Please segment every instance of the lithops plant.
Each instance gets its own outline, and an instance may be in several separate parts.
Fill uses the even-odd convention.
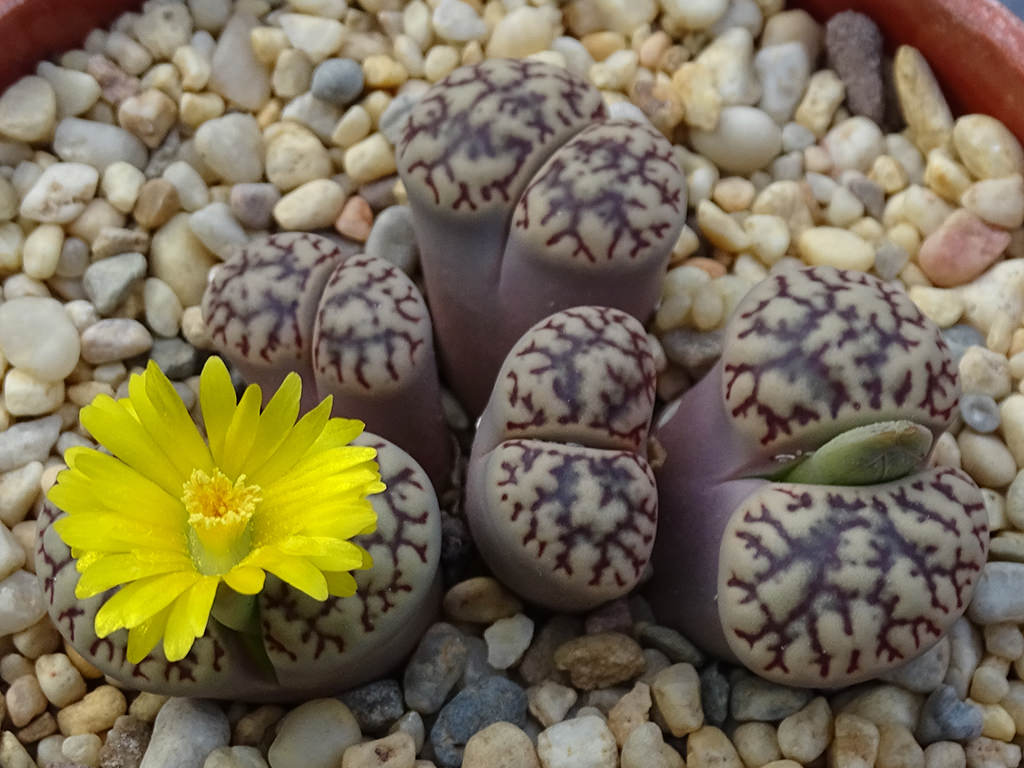
[[[686,217],[685,183],[668,141],[647,123],[607,119],[599,91],[564,68],[533,61],[495,59],[458,69],[433,87],[411,111],[397,150],[398,169],[408,194],[445,380],[473,414],[481,412],[506,353],[525,331],[552,312],[580,305],[601,305],[619,308],[644,321],[655,307],[665,264]]]
[[[237,366],[247,380],[261,385],[264,392],[273,393],[289,371],[297,371],[304,380],[304,410],[329,394],[334,396],[334,414],[363,420],[367,428],[406,449],[426,470],[438,489],[447,485],[453,451],[442,414],[430,316],[418,288],[398,267],[380,258],[360,255],[346,257],[332,240],[309,233],[281,233],[254,239],[216,269],[203,297],[202,310],[216,348]]]
[[[966,609],[987,554],[987,519],[980,490],[960,469],[926,465],[932,442],[952,422],[958,398],[956,368],[937,329],[901,291],[865,274],[821,267],[782,270],[757,286],[743,299],[726,329],[723,354],[711,372],[660,417],[655,433],[667,456],[658,473],[661,520],[649,593],[659,619],[677,627],[710,652],[739,661],[761,676],[790,685],[832,687],[869,679],[928,650]]]
[[[379,437],[365,433],[353,443],[375,447],[386,492],[370,498],[379,520],[376,532],[353,539],[372,554],[373,568],[353,573],[358,587],[355,596],[318,602],[271,576],[257,598],[260,620],[258,633],[233,628],[233,605],[217,602],[206,632],[182,661],[167,662],[160,645],[136,666],[126,661],[127,631],[122,629],[101,640],[94,632],[94,616],[111,592],[83,600],[74,597],[78,576],[70,551],[52,526],[63,514],[47,503],[42,511],[36,550],[36,569],[49,602],[50,617],[61,633],[80,654],[105,673],[138,688],[170,695],[251,700],[288,700],[335,693],[388,672],[411,650],[439,610],[441,525],[437,501],[426,474],[406,452]]]
[[[654,543],[658,503],[654,476],[646,459],[647,439],[655,396],[655,368],[646,333],[638,321],[623,311],[604,307],[577,307],[551,315],[532,327],[511,350],[501,370],[475,436],[467,479],[466,513],[475,542],[488,565],[499,578],[530,601],[559,610],[584,610],[629,592],[643,575]]]

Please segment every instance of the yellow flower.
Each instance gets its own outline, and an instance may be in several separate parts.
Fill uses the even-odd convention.
[[[331,397],[297,421],[302,383],[296,373],[289,374],[262,412],[260,387],[250,385],[238,402],[222,359],[212,356],[201,373],[199,397],[208,443],[204,440],[169,380],[154,363],[130,380],[128,399],[117,400],[103,395],[81,410],[81,422],[110,454],[87,448],[70,448],[64,456],[69,468],[60,474],[48,498],[68,514],[54,525],[76,559],[80,576],[75,595],[82,600],[121,585],[96,613],[95,628],[101,638],[122,627],[129,630],[127,658],[137,664],[162,640],[168,660],[182,660],[205,630],[220,584],[245,596],[261,592],[267,571],[318,600],[354,594],[356,584],[349,571],[371,567],[369,553],[346,539],[375,530],[377,519],[366,495],[384,491],[373,448],[348,445],[365,426],[356,420],[330,418]]]

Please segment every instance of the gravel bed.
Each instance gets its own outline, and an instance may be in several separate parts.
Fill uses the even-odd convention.
[[[1024,721],[1024,150],[1002,123],[984,115],[953,116],[925,59],[911,47],[886,57],[880,32],[867,17],[845,12],[824,25],[776,0],[576,0],[554,2],[426,0],[152,0],[8,88],[0,98],[0,375],[0,718],[0,767],[161,768],[421,768],[464,765],[468,768],[792,768],[814,766],[1009,768],[1020,764]],[[321,230],[352,251],[386,258],[417,280],[417,250],[394,153],[407,114],[428,88],[459,66],[497,57],[531,58],[566,67],[598,86],[613,114],[648,121],[670,139],[688,186],[689,208],[649,330],[662,402],[681,394],[709,368],[721,353],[721,329],[748,288],[792,261],[866,271],[898,286],[941,328],[958,361],[963,397],[956,426],[938,441],[934,461],[964,469],[984,490],[992,540],[988,563],[968,613],[937,646],[884,679],[833,692],[787,688],[705,656],[681,634],[661,625],[638,593],[579,617],[526,607],[474,561],[452,497],[441,499],[447,510],[444,615],[424,636],[405,668],[336,697],[289,705],[175,699],[123,689],[84,660],[55,630],[34,572],[35,521],[68,447],[92,444],[77,415],[97,394],[126,395],[128,376],[155,359],[194,410],[201,364],[214,347],[199,306],[210,270],[250,237],[279,230]]]

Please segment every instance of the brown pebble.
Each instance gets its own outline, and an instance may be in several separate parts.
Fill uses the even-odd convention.
[[[373,213],[367,201],[358,196],[353,196],[347,200],[335,223],[335,227],[339,234],[359,242],[365,242],[369,236],[373,222]]]
[[[173,184],[162,178],[148,180],[142,187],[133,212],[134,219],[145,228],[152,229],[158,228],[168,221],[180,208],[180,203],[177,191]]]
[[[643,673],[646,663],[642,648],[634,639],[619,633],[602,633],[577,638],[564,643],[555,651],[554,658],[557,667],[568,672],[574,686],[584,690],[591,690],[608,687],[631,680]]]
[[[123,693],[111,685],[104,685],[87,694],[82,700],[66,707],[59,712],[57,717],[61,732],[66,736],[85,733],[99,733],[111,727],[119,717],[127,711],[127,703]]]
[[[56,733],[58,729],[56,721],[50,712],[45,712],[16,733],[20,742],[24,744],[31,744]]]
[[[149,235],[145,232],[122,227],[103,227],[92,244],[92,253],[94,260],[102,259],[121,254],[133,252],[145,254],[149,247]]]
[[[871,18],[855,11],[845,11],[832,17],[826,25],[825,45],[830,66],[835,70],[845,85],[847,105],[854,114],[866,116],[876,123],[882,124],[885,116],[885,101],[882,76],[883,38],[880,30]]]
[[[500,619],[513,616],[522,609],[522,602],[496,580],[490,577],[475,577],[458,583],[451,587],[445,595],[443,602],[444,613],[453,620],[472,623],[489,624]]]
[[[240,746],[257,746],[261,744],[268,730],[282,718],[286,711],[283,707],[275,705],[263,705],[241,717],[234,726],[232,744]]]
[[[104,673],[85,659],[75,648],[66,641],[64,643],[64,652],[68,656],[72,663],[86,679],[97,679],[103,677]]]
[[[528,684],[535,685],[549,679],[561,682],[565,675],[555,669],[554,653],[556,649],[566,642],[581,635],[583,631],[582,621],[575,616],[557,615],[545,623],[522,658],[518,672]]]
[[[87,63],[87,72],[95,78],[101,87],[103,99],[116,106],[122,101],[138,93],[140,89],[140,83],[139,79],[126,73],[112,61],[104,56],[96,54],[90,57]]]
[[[158,147],[174,124],[178,114],[177,104],[159,89],[151,88],[141,93],[123,100],[119,106],[117,116],[120,126],[137,136],[151,149]]]
[[[727,273],[727,269],[725,265],[714,259],[703,257],[693,257],[684,261],[684,265],[697,267],[708,274],[713,279],[723,276]]]

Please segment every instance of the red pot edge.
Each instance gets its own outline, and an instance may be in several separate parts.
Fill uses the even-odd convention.
[[[982,112],[999,118],[1019,137],[1024,138],[1024,23],[996,0],[932,0],[928,13],[921,12],[922,0],[795,0],[794,5],[806,8],[821,21],[847,8],[869,14],[879,25],[888,40],[918,47],[932,66],[956,112]],[[109,24],[121,12],[141,5],[141,0],[0,0],[0,88],[4,88],[18,77],[30,72],[38,60],[78,45],[89,30]]]

